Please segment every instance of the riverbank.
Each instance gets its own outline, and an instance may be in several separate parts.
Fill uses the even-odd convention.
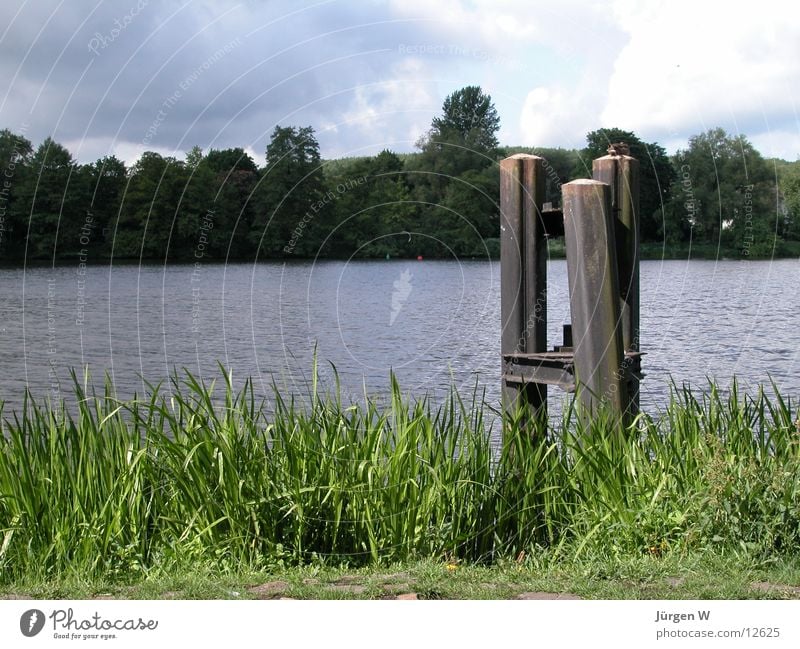
[[[681,260],[699,259],[708,260],[756,260],[795,259],[800,258],[800,241],[777,241],[770,245],[752,246],[746,249],[729,247],[713,244],[682,243],[678,244],[656,243],[643,243],[641,250],[641,259],[658,260],[674,259]]]
[[[642,242],[639,257],[643,260],[735,260],[764,260],[793,259],[800,258],[800,241],[777,241],[772,245],[752,246],[745,250],[716,244],[690,243]],[[557,259],[567,258],[563,237],[548,241],[548,254],[550,258]]]
[[[800,241],[776,241],[769,244],[744,250],[715,244],[687,243],[642,242],[639,258],[645,260],[769,260],[800,258]],[[56,265],[67,266],[81,264],[86,267],[107,265],[113,261],[114,266],[138,266],[142,265],[173,266],[195,264],[196,259],[179,257],[166,262],[163,258],[141,258],[111,257],[107,251],[96,251],[82,260],[78,255],[54,257],[28,258],[23,265],[23,260],[5,260],[0,266],[6,268],[41,267]],[[331,256],[305,257],[294,255],[287,257],[259,257],[257,261],[268,262],[302,263],[311,260],[339,261],[356,259],[362,261],[389,259],[394,260],[412,259],[417,260],[416,256],[409,257],[395,256],[387,257],[383,254],[375,256],[341,257]],[[460,259],[474,261],[499,261],[500,256],[499,239],[486,240],[486,247],[475,254]],[[563,259],[567,257],[563,236],[548,241],[548,256],[553,259]],[[254,262],[252,258],[236,258],[216,259],[210,256],[203,259],[203,265]],[[436,261],[444,260],[452,261],[452,254],[444,257],[429,256],[424,259]]]
[[[337,395],[318,394],[315,381],[305,399],[275,393],[271,410],[256,401],[251,384],[236,393],[222,376],[220,390],[185,375],[141,401],[118,402],[110,385],[97,393],[75,384],[75,411],[38,405],[31,399],[16,417],[4,416],[0,455],[0,584],[7,595],[86,587],[101,591],[132,587],[134,595],[194,575],[210,588],[215,580],[240,584],[239,589],[316,569],[332,571],[333,579],[363,570],[369,583],[355,595],[377,596],[379,575],[423,566],[412,593],[480,596],[466,582],[452,591],[426,586],[422,574],[486,576],[510,596],[519,588],[541,590],[556,575],[566,575],[556,590],[591,596],[605,591],[579,579],[582,574],[595,580],[622,568],[615,592],[624,593],[624,570],[643,570],[649,585],[662,578],[685,579],[706,555],[730,566],[725,574],[743,571],[735,596],[750,590],[749,583],[775,583],[779,590],[752,594],[769,596],[797,586],[797,551],[800,545],[800,425],[793,400],[765,390],[746,396],[711,385],[705,395],[677,389],[663,414],[641,417],[626,431],[602,415],[585,425],[568,409],[562,421],[539,436],[518,435],[525,412],[507,420],[506,443],[495,448],[484,424],[485,405],[453,392],[441,408],[405,396],[395,382],[388,402],[343,403]],[[699,572],[719,572],[715,562]]]
[[[695,553],[690,555],[611,557],[597,557],[573,563],[540,557],[501,562],[493,567],[433,560],[408,561],[390,565],[355,569],[320,564],[264,571],[215,572],[211,566],[198,566],[191,570],[175,571],[155,570],[145,575],[129,575],[127,579],[87,579],[80,573],[49,580],[26,580],[0,586],[0,599],[223,599],[228,600],[271,599],[325,600],[334,599],[431,600],[490,600],[645,599],[800,599],[800,559],[788,557],[779,561],[758,562],[740,554]]]

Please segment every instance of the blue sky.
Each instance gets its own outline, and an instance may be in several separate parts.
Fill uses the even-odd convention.
[[[800,156],[800,122],[796,98],[800,72],[800,26],[789,3],[610,1],[605,2],[481,0],[323,0],[313,1],[137,0],[85,3],[5,0],[0,9],[0,66],[5,92],[0,92],[0,126],[22,133],[36,143],[51,134],[84,162],[112,153],[130,162],[148,148],[180,157],[195,144],[207,149],[245,146],[261,164],[269,135],[276,125],[313,125],[325,157],[374,153],[384,148],[410,152],[449,93],[467,84],[479,84],[492,95],[501,118],[501,144],[581,147],[587,131],[609,125],[636,131],[646,141],[658,141],[672,153],[692,136],[716,125],[747,136],[765,155],[794,160]]]

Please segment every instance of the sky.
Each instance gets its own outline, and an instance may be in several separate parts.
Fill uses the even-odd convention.
[[[588,131],[607,126],[634,131],[642,140],[659,143],[671,153],[686,147],[689,137],[720,125],[732,134],[745,134],[765,156],[794,160],[800,158],[800,121],[797,91],[800,84],[800,20],[789,2],[612,0],[593,2],[566,0],[124,0],[109,1],[4,0],[0,5],[0,127],[24,135],[36,145],[49,135],[68,147],[80,163],[113,154],[131,163],[146,149],[181,158],[195,144],[204,150],[243,146],[260,165],[275,126],[313,126],[324,158],[374,154],[385,148],[400,152],[413,151],[449,93],[467,85],[480,85],[493,99],[501,119],[500,144],[536,147],[582,147]]]

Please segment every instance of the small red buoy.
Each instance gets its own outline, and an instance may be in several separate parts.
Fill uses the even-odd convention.
[[[423,260],[423,256],[422,255],[418,255],[417,258],[418,261],[422,261]]]

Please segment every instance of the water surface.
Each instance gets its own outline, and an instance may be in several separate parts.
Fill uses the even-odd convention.
[[[122,398],[147,391],[141,376],[154,383],[166,379],[175,368],[185,368],[207,380],[218,375],[218,363],[231,370],[235,381],[252,376],[260,393],[268,393],[273,382],[286,392],[305,393],[315,349],[324,383],[332,385],[334,366],[346,396],[386,392],[390,370],[396,373],[405,392],[415,395],[443,391],[451,382],[470,392],[477,382],[493,404],[498,398],[500,320],[498,262],[406,261],[337,261],[288,263],[115,266],[0,269],[0,396],[7,401],[6,412],[19,406],[26,385],[38,396],[63,396],[71,368],[87,368],[97,380],[109,373]],[[646,378],[642,385],[642,406],[653,410],[665,402],[670,379],[703,388],[708,377],[727,385],[734,373],[747,389],[772,377],[785,394],[800,395],[798,374],[800,265],[795,259],[769,262],[647,261],[641,264],[642,303],[641,340]],[[565,261],[549,262],[549,344],[560,343],[561,325],[569,320]]]

